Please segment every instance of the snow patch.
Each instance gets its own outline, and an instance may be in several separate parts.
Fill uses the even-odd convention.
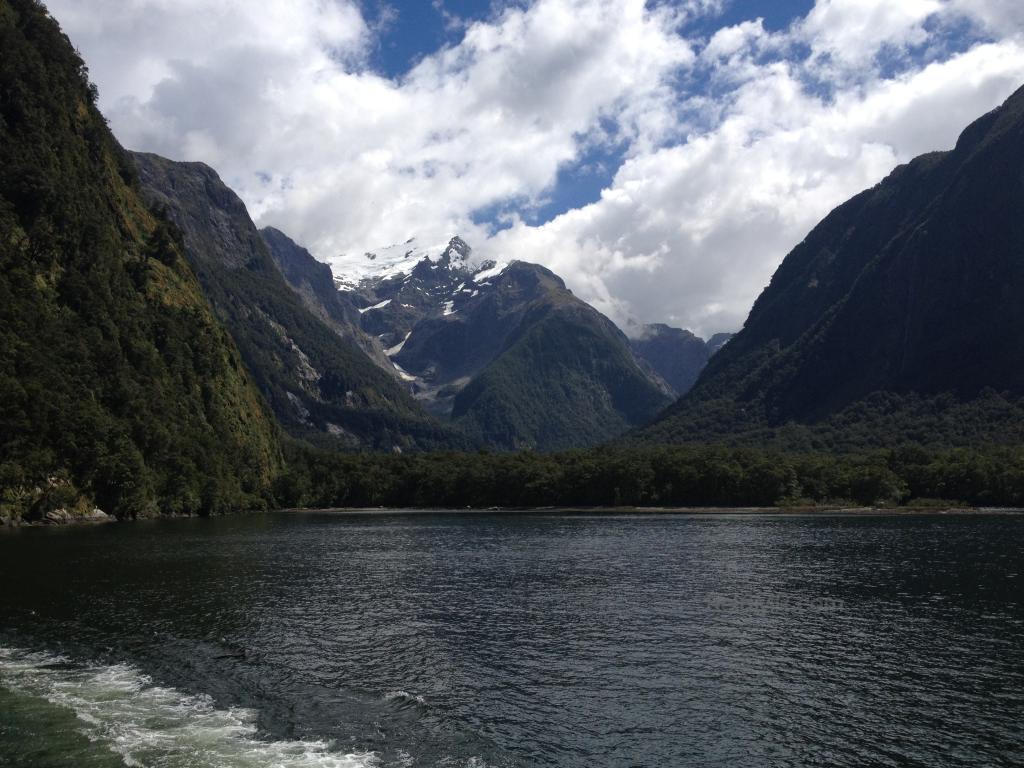
[[[398,354],[403,348],[406,342],[411,335],[412,331],[410,330],[405,336],[402,341],[395,345],[387,349],[385,353],[388,357],[392,357]]]
[[[474,274],[473,279],[479,286],[481,280],[487,280],[499,275],[509,266],[507,262],[499,262],[488,268]]]
[[[359,313],[363,314],[369,311],[374,310],[381,309],[387,306],[392,300],[389,298],[375,305],[369,307],[358,309]]]
[[[406,371],[398,364],[392,361],[393,366],[403,381],[411,382],[416,381],[416,377],[410,374]]]
[[[446,243],[438,243],[423,245],[414,237],[402,242],[366,251],[362,253],[343,254],[325,259],[334,276],[335,284],[339,290],[349,291],[357,289],[360,284],[367,280],[383,279],[405,275],[407,280],[416,264],[426,259],[435,270],[441,260],[447,256],[453,269],[471,269],[472,248],[457,236]]]

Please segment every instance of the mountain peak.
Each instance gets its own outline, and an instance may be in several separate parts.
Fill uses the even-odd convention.
[[[463,261],[467,260],[472,252],[471,246],[457,234],[450,240],[444,254],[448,255],[454,260],[457,256]]]
[[[411,237],[401,242],[371,249],[359,254],[343,254],[327,259],[340,290],[354,290],[366,281],[382,280],[403,275],[412,275],[417,269],[421,273],[425,270],[435,269],[439,266],[457,270],[468,270],[472,247],[463,239],[457,235],[450,239],[446,245],[439,244],[424,246],[419,238]]]

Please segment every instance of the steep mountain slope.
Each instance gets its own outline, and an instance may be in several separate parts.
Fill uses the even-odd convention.
[[[118,516],[207,512],[262,503],[281,464],[276,425],[244,369],[237,348],[214,317],[169,225],[142,204],[132,163],[110,133],[97,108],[85,66],[43,6],[29,0],[0,0],[0,517],[38,517],[50,512],[89,512],[93,503]]]
[[[367,262],[380,262],[382,273],[374,278],[370,268],[362,264],[354,277],[336,274],[336,281],[359,309],[363,331],[381,340],[396,372],[410,385],[419,401],[493,447],[553,449],[596,444],[648,420],[670,402],[670,387],[638,363],[625,336],[608,319],[570,293],[560,278],[543,267],[518,261],[510,265],[475,262],[469,245],[456,236],[438,255],[415,250],[411,241],[403,254],[392,248],[366,254]]]
[[[639,334],[630,339],[630,345],[636,356],[647,363],[672,389],[674,395],[681,396],[691,389],[712,355],[731,338],[731,334],[717,334],[706,342],[689,331],[675,328],[662,323],[642,326]]]
[[[925,155],[895,170],[886,180],[836,209],[788,255],[754,306],[742,331],[711,361],[692,392],[640,437],[650,440],[688,440],[719,436],[768,435],[788,423],[815,426],[810,430],[785,427],[798,440],[824,439],[832,444],[889,442],[910,429],[921,439],[949,441],[1020,440],[1024,434],[1021,420],[1005,422],[1006,414],[1021,414],[1019,399],[1024,392],[1024,246],[1024,88],[1001,107],[967,127],[952,151]],[[931,426],[925,435],[912,427],[921,421]]]
[[[411,448],[451,447],[465,445],[464,439],[424,414],[399,383],[371,361],[352,339],[343,337],[315,315],[286,282],[241,201],[208,166],[198,163],[178,163],[150,154],[134,154],[147,199],[164,210],[182,232],[187,255],[215,311],[236,341],[246,364],[279,420],[291,434],[332,447]]]
[[[713,335],[707,340],[706,345],[710,354],[713,355],[719,351],[722,347],[732,339],[735,334],[733,333],[718,333]]]
[[[385,354],[384,348],[378,339],[363,332],[360,323],[361,316],[358,307],[351,302],[348,293],[337,289],[330,267],[316,260],[308,251],[297,244],[281,231],[270,227],[260,230],[260,234],[272,257],[288,284],[299,294],[307,308],[339,334],[353,341],[376,363],[387,370],[393,370]]]
[[[513,448],[562,449],[600,443],[650,419],[670,402],[670,395],[639,366],[624,335],[611,321],[567,291],[559,278],[540,266],[516,262],[495,279],[495,292],[489,297],[470,299],[465,311],[471,319],[450,321],[439,332],[472,340],[463,329],[483,316],[506,331],[495,358],[455,396],[452,415],[455,421],[474,434],[480,434],[490,444]],[[519,298],[512,313],[502,313],[510,296]],[[522,294],[537,296],[522,302]],[[409,354],[417,354],[414,345]]]

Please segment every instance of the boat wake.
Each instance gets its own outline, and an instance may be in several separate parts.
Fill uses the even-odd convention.
[[[39,698],[74,712],[87,739],[104,744],[128,765],[140,768],[340,768],[370,768],[380,765],[375,753],[343,753],[324,741],[271,741],[258,738],[255,710],[240,708],[217,708],[211,698],[153,684],[150,678],[128,664],[102,665],[75,664],[65,657],[0,646],[0,685],[22,694]]]

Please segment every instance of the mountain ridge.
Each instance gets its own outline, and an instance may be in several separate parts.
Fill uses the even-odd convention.
[[[1019,256],[1024,243],[1024,218],[1019,207],[1024,194],[1024,92],[1021,88],[1000,107],[966,127],[953,150],[926,154],[896,168],[886,179],[835,209],[788,255],[754,305],[743,329],[712,359],[692,391],[639,437],[644,440],[692,440],[707,434],[727,439],[745,431],[758,434],[790,424],[822,424],[875,396],[897,396],[941,403],[948,393],[958,403],[985,402],[984,391],[1005,392],[1012,401],[1024,392],[1024,308],[1013,298],[1024,285],[1024,267]],[[715,428],[712,410],[720,413],[721,428]]]
[[[471,246],[456,235],[439,254],[421,253],[389,260],[375,277],[363,264],[358,282],[335,271],[335,281],[360,313],[362,330],[380,341],[394,369],[424,406],[496,448],[549,450],[598,444],[644,422],[670,402],[671,388],[631,349],[628,339],[614,324],[567,289],[563,280],[545,267],[521,261],[501,263],[474,260]],[[566,342],[569,338],[585,348],[585,352]]]
[[[279,421],[292,435],[326,447],[396,449],[469,446],[462,436],[426,415],[392,376],[387,375],[356,343],[355,334],[343,335],[308,308],[308,304],[285,279],[241,200],[221,180],[213,169],[202,163],[180,163],[147,153],[132,153],[148,200],[162,208],[183,233],[185,251],[214,309],[239,346],[248,367]]]

